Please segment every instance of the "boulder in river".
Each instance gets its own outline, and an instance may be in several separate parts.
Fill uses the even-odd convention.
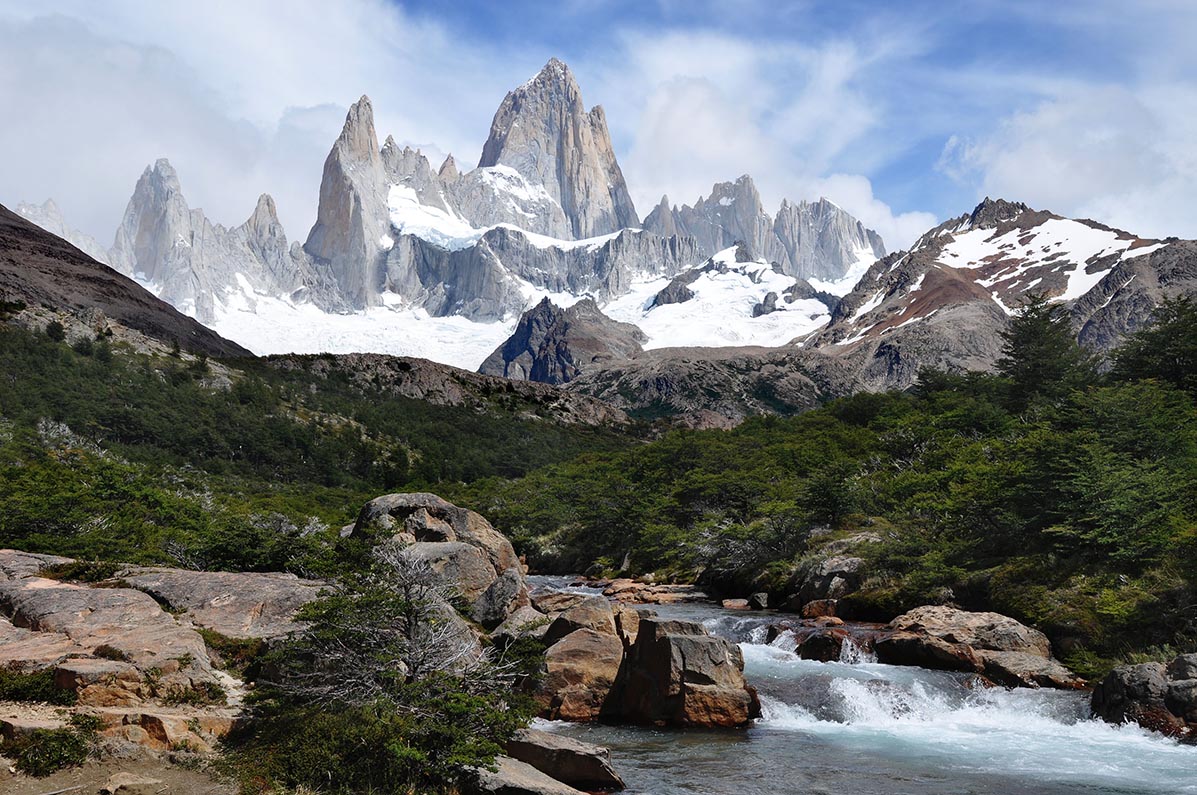
[[[1197,732],[1197,654],[1180,655],[1167,665],[1158,662],[1121,666],[1113,670],[1093,691],[1091,705],[1094,715],[1111,723],[1136,723],[1146,728],[1172,736],[1184,736]]]
[[[611,603],[602,596],[595,595],[586,597],[558,615],[549,628],[544,638],[547,643],[552,643],[580,629],[590,629],[600,633],[616,635],[615,617]]]
[[[622,684],[622,717],[634,722],[680,726],[723,727],[745,726],[759,714],[759,702],[743,675],[743,660],[739,647],[727,640],[710,635],[700,623],[655,618],[642,618],[636,643],[629,649]]]
[[[608,633],[584,628],[576,630],[550,646],[545,655],[545,675],[538,685],[536,696],[542,707],[542,714],[551,719],[590,722],[615,710],[610,698],[620,672],[624,654],[624,645],[614,632]]]
[[[576,788],[588,791],[608,791],[624,789],[624,783],[612,766],[608,749],[554,733],[529,728],[518,731],[507,743],[505,749],[509,756],[527,764],[556,780]]]
[[[945,606],[922,606],[895,618],[887,627],[892,633],[880,638],[873,644],[878,660],[883,663],[979,673],[1005,686],[1074,688],[1083,686],[1083,681],[1051,657],[1050,643],[1044,634],[1006,616],[991,612],[971,612]]]
[[[495,758],[495,770],[490,770],[479,768],[474,770],[473,779],[466,784],[465,791],[469,795],[585,795],[581,791],[554,779],[526,763],[507,756],[500,756]]]

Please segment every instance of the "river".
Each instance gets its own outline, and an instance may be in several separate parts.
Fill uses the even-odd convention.
[[[747,731],[678,730],[539,722],[543,727],[611,748],[614,765],[627,782],[629,795],[756,795],[794,793],[841,795],[1148,795],[1197,793],[1197,746],[1184,745],[1131,726],[1116,727],[1089,717],[1087,693],[978,687],[965,675],[880,664],[850,649],[839,662],[823,663],[798,659],[786,634],[766,645],[764,632],[775,616],[724,611],[714,605],[655,606],[658,615],[700,621],[712,632],[741,644],[745,660],[745,674],[761,695],[763,716]]]

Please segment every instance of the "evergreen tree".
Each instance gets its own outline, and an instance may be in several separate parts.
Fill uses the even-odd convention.
[[[1155,380],[1170,383],[1197,396],[1197,304],[1190,296],[1166,300],[1154,312],[1151,324],[1131,335],[1115,353],[1112,375],[1119,380]]]
[[[1075,390],[1093,383],[1096,378],[1096,358],[1079,345],[1071,328],[1069,316],[1061,305],[1049,303],[1045,296],[1037,295],[1032,298],[1013,319],[1008,329],[1002,333],[1004,344],[1001,359],[996,363],[999,373],[1011,381],[1010,395],[1013,408],[1022,409],[1037,398],[1053,403]]]

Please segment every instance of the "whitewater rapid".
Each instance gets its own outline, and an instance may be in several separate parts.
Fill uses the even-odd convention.
[[[553,729],[607,746],[632,795],[764,795],[768,793],[833,793],[840,795],[1070,795],[1074,793],[1113,795],[1183,795],[1197,792],[1197,746],[1182,744],[1133,726],[1115,726],[1089,718],[1087,693],[986,687],[975,676],[879,664],[866,653],[849,648],[838,662],[824,663],[798,659],[788,632],[765,644],[769,616],[729,613],[710,606],[658,607],[659,614],[702,621],[710,631],[741,644],[747,679],[760,691],[763,715],[748,731],[690,731],[556,724]]]

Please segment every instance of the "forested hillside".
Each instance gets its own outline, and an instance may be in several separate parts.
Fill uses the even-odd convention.
[[[217,362],[191,356],[138,353],[107,338],[76,337],[69,344],[62,326],[52,321],[42,333],[0,323],[0,499],[0,544],[30,551],[135,562],[161,562],[244,570],[319,570],[327,543],[367,499],[388,491],[418,491],[489,476],[518,477],[536,467],[567,460],[583,452],[627,447],[636,428],[608,428],[557,422],[532,400],[503,393],[486,406],[453,406],[402,397],[348,369],[330,368],[322,357],[289,357],[285,363],[248,359]]]
[[[958,376],[927,370],[909,393],[858,394],[794,418],[759,417],[731,431],[675,432],[654,443],[553,465],[516,480],[483,480],[457,495],[510,533],[536,568],[565,572],[647,574],[701,582],[717,593],[740,596],[766,589],[776,601],[795,591],[805,572],[847,539],[867,564],[861,588],[846,600],[858,617],[886,619],[919,604],[947,602],[1010,614],[1044,628],[1077,668],[1092,674],[1130,653],[1194,640],[1197,630],[1197,307],[1185,300],[1164,305],[1154,326],[1131,338],[1116,355],[1112,369],[1102,368],[1075,344],[1062,311],[1040,301],[1026,309],[1007,335],[999,374]]]

